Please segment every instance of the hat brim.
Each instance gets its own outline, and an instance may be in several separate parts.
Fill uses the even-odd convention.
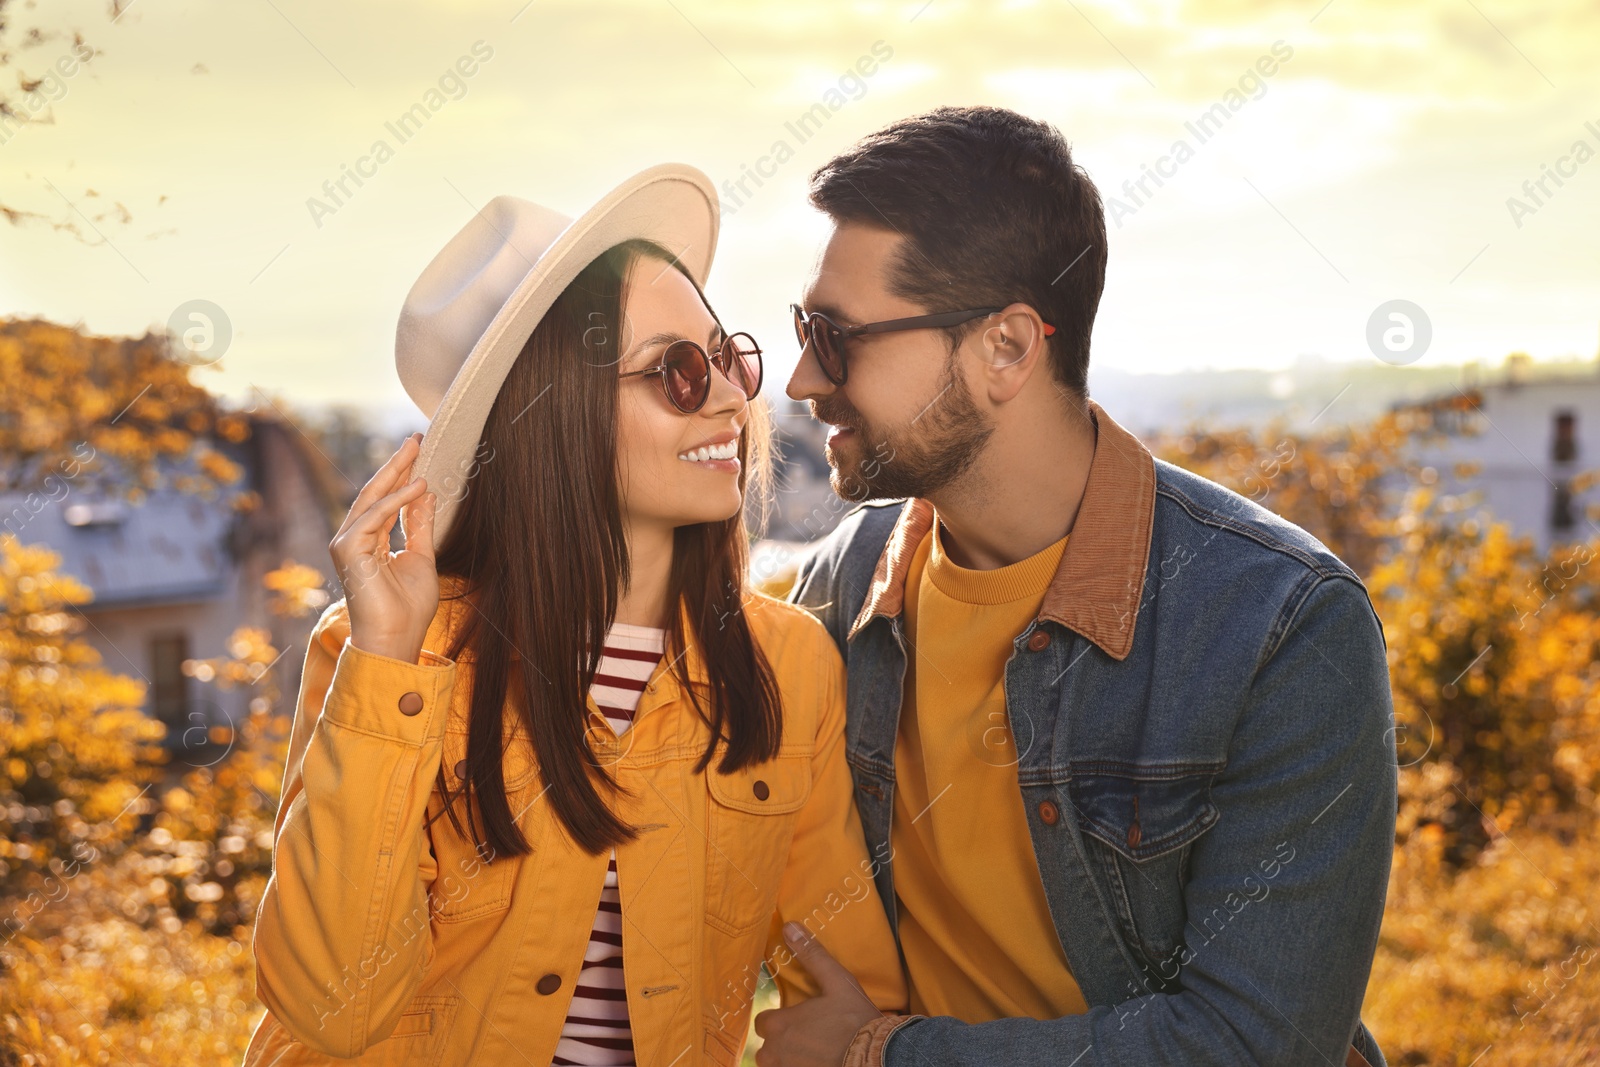
[[[423,478],[436,499],[433,538],[436,547],[448,532],[476,468],[478,447],[489,413],[510,369],[535,327],[556,299],[588,264],[611,247],[631,239],[650,239],[674,253],[699,286],[704,286],[714,257],[720,220],[715,189],[707,175],[690,165],[670,163],[654,166],[626,180],[573,221],[544,252],[489,324],[446,391],[428,427],[411,474]]]

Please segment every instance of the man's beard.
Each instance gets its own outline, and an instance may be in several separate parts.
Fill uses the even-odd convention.
[[[855,431],[839,449],[827,448],[831,487],[840,498],[852,502],[910,497],[927,498],[965,474],[977,460],[995,428],[977,408],[952,359],[947,366],[947,380],[940,393],[905,426],[890,431],[871,427],[840,393],[813,403],[813,416],[830,425],[849,427]]]

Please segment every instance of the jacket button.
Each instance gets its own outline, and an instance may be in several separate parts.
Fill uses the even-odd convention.
[[[1127,845],[1131,848],[1137,846],[1142,838],[1142,834],[1140,824],[1135,820],[1130,826],[1126,838]]]
[[[457,762],[454,769],[456,777],[464,780],[467,776],[467,761],[464,759]]]
[[[1038,652],[1043,650],[1049,646],[1051,642],[1051,637],[1048,631],[1041,628],[1034,632],[1027,642],[1027,646],[1031,651]]]
[[[398,703],[399,710],[405,715],[412,716],[417,714],[423,709],[424,703],[423,697],[418,692],[407,692],[400,697]]]
[[[561,982],[561,978],[558,974],[552,973],[548,973],[539,979],[536,985],[536,990],[542,995],[549,995],[556,991],[560,986]]]
[[[756,780],[753,784],[753,791],[758,800],[766,800],[770,794],[769,786],[762,780]]]
[[[1059,809],[1053,801],[1045,800],[1038,805],[1038,812],[1041,820],[1047,825],[1055,825],[1059,819]]]

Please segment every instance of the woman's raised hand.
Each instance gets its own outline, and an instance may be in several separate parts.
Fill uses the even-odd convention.
[[[436,497],[426,489],[423,479],[409,477],[423,436],[413,433],[361,489],[328,549],[344,589],[351,628],[350,642],[363,650],[415,663],[438,607],[439,593],[432,536]],[[390,531],[403,509],[406,515],[407,546],[397,554],[390,551]]]

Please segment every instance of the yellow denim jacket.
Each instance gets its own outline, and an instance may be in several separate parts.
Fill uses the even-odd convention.
[[[609,858],[579,850],[546,802],[531,741],[510,706],[506,709],[505,785],[532,853],[484,861],[444,816],[423,824],[442,809],[435,778],[440,766],[453,787],[464,767],[471,680],[470,653],[456,662],[439,655],[470,604],[443,599],[416,665],[351,646],[345,601],[326,609],[310,637],[275,830],[273,871],[258,910],[254,940],[258,996],[267,1007],[244,1057],[246,1067],[287,1067],[350,1060],[363,1064],[549,1064],[590,935]],[[872,879],[881,857],[868,857],[844,752],[845,681],[842,660],[824,627],[803,609],[751,591],[744,604],[756,640],[774,668],[783,704],[783,745],[774,760],[730,774],[691,771],[710,734],[663,660],[648,684],[631,727],[618,739],[590,699],[593,750],[630,794],[614,800],[618,814],[643,832],[617,850],[627,1004],[640,1067],[738,1063],[762,957],[773,967],[784,1006],[816,994],[816,986],[780,939],[782,921],[802,921],[855,976],[880,1010],[904,1009],[908,997],[896,946]],[[692,643],[684,662],[695,686],[707,686],[705,665]],[[459,579],[444,578],[441,597],[459,589]]]

